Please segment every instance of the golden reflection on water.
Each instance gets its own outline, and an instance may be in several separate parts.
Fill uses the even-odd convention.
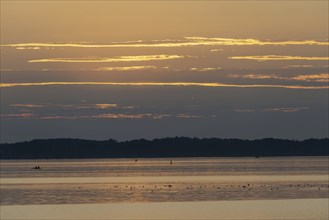
[[[259,199],[277,199],[326,198],[328,193],[327,157],[292,157],[288,158],[197,158],[127,159],[61,160],[39,160],[1,161],[1,205],[36,204],[63,204],[141,202],[198,201],[205,201]],[[31,169],[36,166],[41,166],[39,170]]]
[[[220,182],[246,182],[250,181],[265,182],[292,181],[328,181],[328,175],[235,175],[231,176],[144,176],[122,177],[62,177],[32,178],[2,178],[1,181],[2,184],[40,184],[63,183],[126,183],[141,183],[145,182],[149,183],[156,182],[154,183],[161,182],[209,182],[213,181]]]

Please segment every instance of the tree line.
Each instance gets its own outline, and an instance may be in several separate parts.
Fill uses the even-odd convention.
[[[329,156],[329,138],[319,139],[309,139],[301,141],[269,138],[254,140],[231,139],[174,137],[172,138],[165,138],[149,140],[141,139],[119,142],[115,140],[111,139],[103,141],[76,139],[41,139],[16,143],[4,144],[0,144],[0,159],[44,159],[79,158],[130,158],[185,157],[255,157],[278,156]]]

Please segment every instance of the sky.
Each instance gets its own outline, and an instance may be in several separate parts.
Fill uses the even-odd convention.
[[[1,142],[13,142],[44,138],[78,138],[104,140],[108,139],[127,140],[142,138],[148,139],[178,136],[256,139],[269,137],[294,139],[321,138],[328,137],[328,92],[329,84],[328,1],[241,1],[1,1],[1,135]]]

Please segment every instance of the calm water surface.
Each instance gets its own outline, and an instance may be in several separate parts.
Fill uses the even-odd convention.
[[[9,160],[1,161],[1,205],[61,204],[123,203],[140,202],[176,202],[238,200],[283,199],[328,198],[328,157],[278,157],[276,158],[203,158],[127,159],[62,160]],[[36,166],[40,166],[39,171],[32,168]]]

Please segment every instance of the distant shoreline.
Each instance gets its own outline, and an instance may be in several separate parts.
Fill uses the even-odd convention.
[[[290,156],[329,156],[329,138],[317,139],[307,139],[302,141],[278,139],[269,138],[254,140],[231,139],[209,138],[202,138],[175,137],[173,138],[166,138],[149,140],[143,139],[119,142],[111,139],[104,141],[73,139],[51,139],[35,140],[10,144],[0,144],[0,159],[82,159],[105,158],[161,158],[192,157],[265,157]]]
[[[139,162],[143,160],[153,160],[151,159],[170,162],[171,159],[174,163],[178,161],[176,160],[183,159],[203,159],[201,158],[208,159],[221,159],[238,158],[242,159],[243,158],[248,159],[248,158],[252,159],[253,158],[257,159],[268,158],[266,159],[275,158],[328,158],[329,160],[329,155],[300,155],[298,156],[265,156],[261,157],[247,156],[213,156],[201,157],[197,156],[183,157],[107,157],[87,158],[89,157],[83,158],[8,158],[0,158],[0,161],[6,162],[13,161],[21,160],[22,161],[27,160],[25,161],[34,160],[42,161],[53,160],[78,160],[76,161],[85,160],[85,161],[92,160],[105,160],[109,159],[109,160],[113,159],[120,160],[138,160],[135,162]],[[34,167],[30,168],[34,170]]]

